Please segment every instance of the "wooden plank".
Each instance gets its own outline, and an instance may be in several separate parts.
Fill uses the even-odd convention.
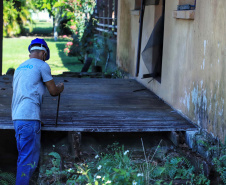
[[[114,79],[83,79],[64,77],[59,77],[54,79],[56,82],[65,81],[65,91],[62,93],[61,98],[58,123],[58,127],[55,127],[55,123],[57,104],[57,97],[51,97],[47,91],[44,97],[44,103],[42,107],[42,121],[45,123],[41,130],[58,131],[96,132],[139,132],[162,131],[177,131],[194,130],[196,127],[173,110],[153,93],[148,90],[143,86],[134,80]],[[11,105],[12,89],[10,83],[4,83],[8,80],[3,80],[0,77],[0,87],[3,87],[7,89],[0,92],[0,129],[13,129],[13,125],[11,119]]]
[[[109,127],[111,128],[105,127],[99,127],[101,128],[93,127],[77,127],[73,125],[67,125],[69,124],[63,125],[59,124],[57,127],[53,126],[53,124],[47,124],[42,127],[42,130],[49,131],[68,131],[87,132],[154,132],[159,131],[157,132],[166,131],[191,131],[196,130],[196,128],[184,127],[185,128],[179,127],[162,127],[150,126],[146,128],[140,127],[135,128],[133,127],[128,126],[128,127],[123,126],[119,127]],[[0,124],[0,129],[6,129],[13,130],[14,128],[13,124]]]
[[[168,127],[163,129],[161,128],[151,127],[147,129],[142,129],[136,128],[136,129],[128,127],[129,128],[114,128],[108,129],[104,127],[100,128],[102,129],[90,128],[80,128],[67,126],[63,126],[59,125],[58,127],[52,127],[54,126],[46,127],[42,127],[42,130],[49,131],[68,131],[85,132],[150,132],[173,131],[191,131],[195,129],[193,128],[184,129],[180,128],[176,128]]]

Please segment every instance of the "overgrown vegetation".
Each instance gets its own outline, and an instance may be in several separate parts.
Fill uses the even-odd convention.
[[[45,162],[45,168],[40,168],[40,173],[39,178],[41,178],[40,184],[69,185],[106,185],[110,184],[119,185],[169,185],[179,183],[190,185],[210,185],[210,180],[204,174],[204,170],[201,168],[198,172],[186,157],[180,155],[176,152],[163,152],[164,148],[161,145],[161,140],[159,145],[149,152],[147,154],[143,145],[143,158],[134,158],[133,151],[127,149],[117,143],[106,147],[105,152],[99,152],[94,150],[96,154],[95,156],[84,161],[75,163],[72,161],[65,161],[65,158],[59,153],[55,151],[48,154],[48,163]],[[225,154],[226,146],[220,142],[218,146],[210,147],[209,150],[217,150],[218,154],[213,160],[214,166],[219,174],[220,179],[217,184],[226,184],[225,178],[226,160]],[[14,184],[15,180],[15,174],[0,171],[0,184],[9,185]]]
[[[64,39],[69,39],[64,50],[67,56],[76,57],[76,61],[80,61],[81,65],[83,64],[88,57],[93,58],[93,65],[97,66],[98,65],[102,68],[104,68],[104,72],[107,73],[107,68],[112,56],[111,54],[113,51],[109,47],[108,39],[112,33],[104,33],[100,39],[96,32],[96,25],[98,21],[95,16],[96,0],[79,0],[75,1],[71,0],[31,0],[27,1],[23,0],[4,0],[4,37],[11,37],[23,35],[29,35],[50,36],[50,35],[54,36],[54,41],[57,41],[58,33],[64,33],[69,34],[64,36]],[[52,23],[42,23],[41,31],[36,27],[41,24],[31,19],[31,14],[42,10],[47,10],[49,14],[53,19],[53,25],[50,27],[47,26]],[[14,65],[10,68],[15,68],[18,66]],[[76,72],[73,70],[69,69],[69,71]],[[50,34],[51,32],[55,34]],[[5,72],[3,68],[3,73]],[[104,6],[100,8],[104,8]]]
[[[64,4],[62,0],[3,0],[3,35],[5,37],[11,37],[20,35],[22,31],[24,31],[25,27],[29,27],[29,32],[33,31],[32,30],[32,26],[34,22],[31,17],[32,12],[35,12],[43,10],[47,10],[50,16],[54,17],[53,18],[53,24],[54,28],[57,28],[62,14],[62,8]]]
[[[95,25],[97,22],[93,15],[94,11],[95,4],[96,4],[95,0],[81,0],[77,1],[66,1],[64,5],[66,7],[66,11],[62,15],[65,16],[69,19],[65,26],[69,28],[73,34],[73,38],[72,45],[68,51],[69,55],[72,56],[77,56],[81,58],[82,59],[84,59],[85,55],[92,53],[94,40],[95,29]]]
[[[105,69],[104,70],[106,73],[112,50],[109,47],[108,39],[113,36],[113,32],[103,32],[101,36],[97,34],[97,30],[96,30],[98,22],[97,15],[94,13],[100,11],[97,9],[103,9],[105,5],[100,7],[96,7],[96,0],[89,0],[69,1],[71,0],[65,2],[64,6],[66,7],[67,12],[64,12],[63,16],[67,17],[69,21],[67,21],[66,26],[70,29],[73,34],[73,40],[70,40],[71,45],[66,45],[65,52],[68,56],[77,56],[81,62],[84,62],[87,57],[93,58],[93,62],[96,67],[98,65]]]
[[[117,185],[149,185],[153,184],[157,185],[164,184],[166,185],[173,184],[175,180],[184,180],[185,184],[196,185],[209,185],[211,181],[207,179],[202,171],[196,173],[194,168],[191,164],[185,157],[167,154],[169,155],[163,156],[162,157],[161,161],[157,160],[155,156],[161,149],[160,144],[153,153],[147,156],[144,151],[144,160],[138,160],[133,158],[132,151],[126,150],[123,145],[121,147],[116,143],[108,147],[105,153],[98,153],[96,150],[96,156],[91,160],[81,163],[77,163],[69,167],[66,165],[62,166],[62,160],[60,155],[55,152],[51,152],[49,155],[52,165],[46,170],[42,176],[47,181],[52,183],[49,184],[88,185],[112,184]]]
[[[217,172],[220,174],[220,178],[221,178],[224,184],[226,184],[226,136],[225,138],[224,145],[219,139],[218,142],[218,146],[214,146],[210,147],[209,148],[210,151],[216,154],[214,158],[213,157],[213,162]]]
[[[0,170],[0,184],[3,185],[11,185],[15,184],[16,177],[15,176],[13,173],[3,172]]]
[[[10,37],[14,36],[19,35],[25,26],[26,25],[31,25],[32,21],[31,16],[31,14],[29,10],[34,9],[33,2],[33,0],[3,0],[3,36],[6,37]]]

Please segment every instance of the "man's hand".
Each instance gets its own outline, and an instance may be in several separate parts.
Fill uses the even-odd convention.
[[[60,83],[57,85],[56,86],[61,93],[64,89],[64,83]]]
[[[60,94],[64,89],[64,83],[60,83],[57,85],[56,86],[54,80],[49,80],[51,81],[45,82],[45,86],[46,85],[49,92],[51,96],[56,96]]]

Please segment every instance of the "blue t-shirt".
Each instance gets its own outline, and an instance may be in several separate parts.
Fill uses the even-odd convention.
[[[35,58],[31,58],[23,63],[16,69],[13,80],[13,86],[12,109],[12,120],[41,120],[40,109],[41,109],[42,99],[44,93],[46,88],[44,83],[53,79],[51,75],[51,70],[48,64],[45,62],[41,60]]]

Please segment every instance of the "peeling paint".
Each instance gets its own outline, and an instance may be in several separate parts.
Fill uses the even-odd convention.
[[[212,108],[211,100],[209,106],[208,111],[211,112]]]
[[[191,93],[192,95],[192,103],[195,105],[194,114],[196,114],[197,108],[198,94],[198,85],[196,89],[195,87]]]
[[[203,86],[203,80],[201,80],[200,85],[201,83],[201,89]]]
[[[187,108],[187,109],[189,113],[190,107],[190,93],[187,93],[187,91],[185,91],[185,100],[184,98],[183,103]]]
[[[203,60],[203,71],[205,67],[205,57]]]
[[[212,104],[211,106],[210,104],[208,108],[207,90],[204,87],[204,82],[202,79],[200,82],[200,86],[198,85],[194,87],[191,93],[192,99],[192,106],[194,109],[194,114],[196,118],[197,122],[198,125],[203,124],[201,125],[205,128],[207,121],[208,114],[207,111],[212,108]]]
[[[224,109],[222,109],[224,108],[220,109],[218,114],[219,116],[223,116]]]
[[[209,104],[208,111],[210,113],[212,109],[212,104],[210,99]],[[211,100],[213,96],[213,94],[212,89],[210,92],[210,98]]]
[[[207,99],[206,90],[204,90],[203,93],[203,100],[202,107],[206,112],[207,108]]]
[[[187,108],[189,112],[190,109],[190,93],[189,93],[186,100],[187,102]]]
[[[165,29],[168,32],[164,32],[164,43],[162,59],[162,70],[161,83],[156,82],[150,85],[146,82],[142,82],[163,99],[176,109],[181,109],[183,114],[203,128],[216,136],[220,136],[221,140],[226,134],[226,122],[225,118],[226,114],[226,104],[224,105],[224,98],[226,103],[226,88],[225,71],[226,41],[223,26],[221,20],[213,22],[218,17],[224,17],[225,12],[224,10],[225,0],[216,1],[200,2],[203,11],[196,11],[199,21],[193,21],[192,24],[186,24],[182,21],[176,21],[171,15],[172,11],[166,11]],[[131,18],[131,26],[127,29],[128,22],[124,17],[118,19],[122,29],[129,30],[132,40],[132,44],[122,45],[128,39],[125,30],[123,34],[126,38],[118,36],[118,56],[124,55],[120,49],[127,46],[133,48],[137,45],[138,29],[136,29],[138,24],[137,18]],[[149,27],[154,25],[153,20],[147,18],[143,29],[145,37],[150,31]],[[131,69],[135,69],[136,63],[135,52],[130,51],[131,61],[128,54],[128,65],[132,65]],[[175,3],[166,2],[166,10],[171,10],[175,7]],[[134,2],[127,0],[122,0],[129,3],[131,8],[134,6]],[[202,15],[207,12],[211,20]],[[121,16],[125,15],[121,5]],[[118,30],[119,35],[122,35],[122,30]],[[141,59],[141,70],[144,65]],[[155,11],[156,6],[151,8]]]
[[[215,117],[217,114],[218,102],[217,100],[215,103]]]
[[[206,53],[206,48],[208,41],[206,40],[204,40],[204,58]],[[201,69],[204,70],[205,66],[205,57],[203,60],[203,64],[201,65]]]
[[[222,103],[221,107],[219,107],[218,115],[221,116],[223,116],[224,110],[224,100],[225,99],[221,98],[221,103]]]
[[[206,53],[206,48],[207,42],[208,41],[204,40],[204,57]]]

